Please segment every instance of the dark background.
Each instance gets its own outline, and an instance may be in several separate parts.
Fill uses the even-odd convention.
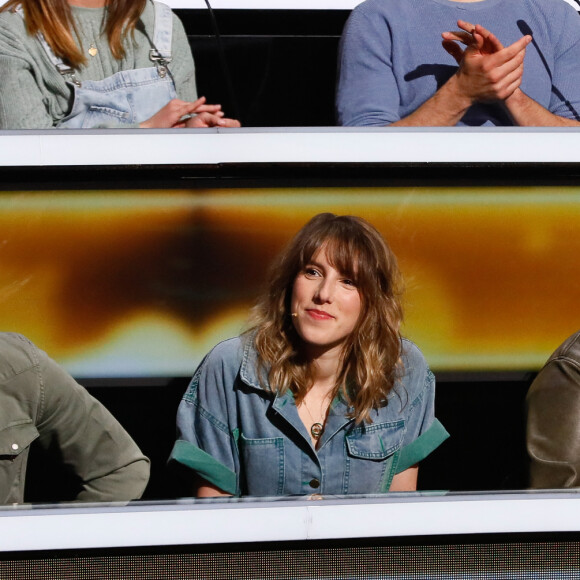
[[[523,489],[527,484],[527,460],[525,452],[525,427],[524,408],[525,396],[534,375],[523,373],[494,375],[489,373],[460,374],[446,373],[440,375],[437,382],[436,415],[452,436],[420,464],[419,473],[419,490],[473,491]],[[188,376],[170,381],[165,385],[140,385],[137,381],[132,385],[97,386],[99,381],[79,381],[89,387],[89,391],[109,409],[132,436],[143,451],[152,460],[151,479],[143,499],[170,499],[183,494],[173,473],[167,471],[166,462],[175,440],[175,417],[178,405],[189,381]],[[44,455],[33,444],[27,478],[26,501],[47,502],[73,498],[76,491],[76,483],[52,457]]]
[[[208,10],[176,10],[186,29],[196,64],[198,93],[207,97],[208,102],[221,104],[227,116],[239,118],[244,126],[266,127],[271,126],[335,126],[334,105],[337,53],[340,36],[349,12],[341,10],[214,10],[221,41],[216,40],[215,30]]]

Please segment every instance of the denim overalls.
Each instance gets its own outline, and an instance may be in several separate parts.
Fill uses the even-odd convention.
[[[150,118],[171,100],[177,97],[173,80],[166,65],[171,61],[172,29],[172,11],[167,5],[154,1],[155,13],[155,21],[153,37],[153,45],[150,50],[151,67],[117,72],[112,76],[96,81],[80,81],[76,78],[74,70],[54,54],[41,33],[37,37],[51,61],[73,90],[74,102],[69,114],[58,123],[58,128],[88,128],[102,126],[137,124]]]

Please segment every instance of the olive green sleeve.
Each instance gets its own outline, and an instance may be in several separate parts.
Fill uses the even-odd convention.
[[[527,410],[527,430],[526,435],[527,449],[530,462],[529,483],[532,488],[567,488],[580,486],[580,356],[558,356],[551,359],[540,372],[530,387],[526,400]]]
[[[126,431],[107,409],[94,398],[65,371],[43,352],[35,348],[33,354],[37,359],[43,399],[37,420],[40,444],[45,447],[57,446],[65,464],[69,466],[82,481],[82,490],[76,498],[80,501],[125,501],[140,498],[148,482],[149,476],[149,461]]]

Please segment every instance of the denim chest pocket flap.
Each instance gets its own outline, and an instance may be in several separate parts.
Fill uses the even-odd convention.
[[[379,460],[383,460],[392,455],[401,447],[404,431],[404,420],[396,421],[379,424],[365,425],[356,428],[350,433],[346,435],[346,444],[349,455],[362,459]]]
[[[23,451],[28,448],[31,444],[39,435],[37,427],[30,421],[8,425],[0,430],[0,456],[9,456],[16,457]]]

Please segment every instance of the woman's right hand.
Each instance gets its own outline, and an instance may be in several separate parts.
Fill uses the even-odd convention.
[[[221,109],[221,105],[207,105],[205,97],[201,97],[193,102],[189,102],[176,99],[170,101],[153,116],[140,124],[140,128],[184,128],[190,115],[198,115],[203,113],[206,118],[211,119],[215,118],[215,125],[223,116]]]

